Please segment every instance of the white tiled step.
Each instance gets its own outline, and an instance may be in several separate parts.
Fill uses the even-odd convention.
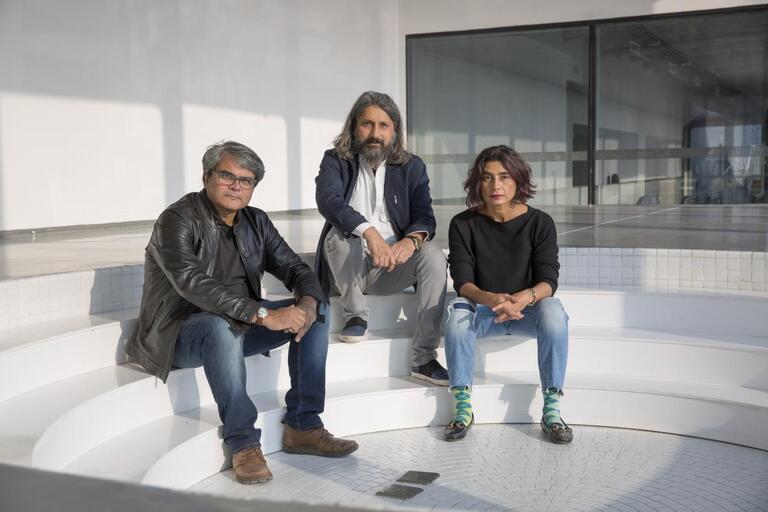
[[[750,336],[766,340],[765,312],[768,308],[768,298],[700,293],[695,295],[622,291],[563,290],[558,294],[570,316],[572,327],[622,328],[699,333],[705,339],[719,339],[724,335]],[[124,361],[125,357],[122,346],[134,323],[135,309],[53,322],[43,327],[29,328],[0,333],[6,350],[0,352],[0,401],[51,382]],[[410,292],[386,297],[369,297],[370,314],[369,327],[374,330],[413,330],[416,306],[414,294]],[[343,324],[341,309],[334,298],[331,315],[331,332],[337,332]]]
[[[617,375],[653,382],[723,386],[731,391],[746,387],[768,390],[768,348],[755,345],[756,339],[741,337],[724,338],[718,341],[700,340],[686,333],[671,334],[629,329],[574,328],[571,333],[570,356],[567,387],[571,385],[571,374],[594,375],[598,378],[612,378]],[[108,439],[169,416],[213,404],[213,399],[202,368],[172,371],[166,385],[152,377],[144,378],[90,399],[63,415],[48,428],[35,447],[34,465],[49,469],[62,469]],[[335,342],[330,344],[327,368],[327,386],[356,386],[364,379],[410,375],[410,340],[397,331],[392,333],[372,333],[368,341],[353,345]],[[504,336],[480,341],[476,364],[476,372],[528,372],[537,366],[536,343],[532,340]],[[247,359],[248,393],[258,395],[288,388],[290,384],[287,368],[287,345],[272,351],[271,357],[254,356]]]
[[[123,366],[112,366],[72,377],[32,390],[0,403],[0,461],[7,463],[27,464],[31,462],[33,448],[38,439],[52,422],[72,408],[94,397],[131,382],[148,377],[145,373]],[[61,440],[66,443],[66,439]]]
[[[0,353],[0,402],[38,387],[90,371],[116,365],[126,360],[122,346],[133,327],[137,310],[126,310],[108,313],[58,320],[39,326],[33,326],[15,329],[1,333],[3,342]]]
[[[706,386],[608,375],[592,376],[578,374],[570,376],[567,394],[563,400],[563,415],[572,424],[602,425],[653,430],[702,437],[768,449],[768,435],[753,426],[768,421],[768,393],[724,386]],[[453,410],[452,398],[445,388],[427,387],[409,378],[392,377],[367,379],[348,383],[335,383],[328,386],[324,424],[336,436],[352,436],[363,433],[448,423]],[[537,374],[533,372],[497,372],[477,375],[473,391],[473,406],[479,423],[536,423],[540,420],[542,403]],[[229,465],[217,429],[211,428],[181,444],[161,458],[149,469],[142,481],[146,484],[181,489],[189,487]],[[253,395],[255,402],[262,404],[257,426],[263,428],[262,447],[266,454],[281,450],[281,425],[282,409],[268,409],[263,406],[279,400],[282,407],[282,392]]]
[[[96,446],[111,438],[162,418],[214,403],[203,368],[174,370],[165,384],[151,375],[108,391],[83,402],[65,413],[49,425],[34,447],[33,464],[38,467],[54,470],[62,469]],[[410,372],[410,343],[398,330],[391,334],[374,334],[369,341],[355,345],[331,343],[325,376],[328,382],[354,380],[376,375],[385,376]],[[287,369],[288,345],[272,350],[270,358],[256,355],[246,359],[248,393],[253,394],[290,387],[290,380]]]
[[[217,429],[220,423],[218,415],[214,407],[206,407],[185,413],[164,417],[114,437],[82,455],[62,469],[63,472],[126,481],[140,482],[148,468],[179,444],[204,432]]]

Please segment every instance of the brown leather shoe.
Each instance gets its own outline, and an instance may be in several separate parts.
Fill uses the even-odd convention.
[[[232,456],[233,468],[238,482],[244,484],[253,484],[264,483],[271,480],[274,477],[268,468],[264,457],[260,447],[252,447],[237,452]]]
[[[285,424],[283,439],[283,451],[287,453],[300,454],[307,454],[328,457],[340,457],[348,455],[358,449],[358,443],[352,440],[337,439],[323,427],[318,427],[312,430],[306,431],[299,431]]]

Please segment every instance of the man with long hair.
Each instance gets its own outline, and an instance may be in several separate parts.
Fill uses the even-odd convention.
[[[326,220],[317,248],[316,271],[326,294],[334,284],[340,296],[345,323],[339,337],[342,342],[352,343],[365,340],[368,316],[365,294],[389,295],[415,285],[418,304],[418,315],[413,341],[412,376],[439,385],[448,385],[448,374],[436,359],[436,349],[439,345],[446,286],[446,259],[441,249],[430,241],[435,235],[436,221],[432,210],[428,176],[423,161],[406,150],[401,115],[395,102],[386,94],[368,90],[359,97],[350,111],[343,129],[334,141],[334,148],[325,152],[316,181],[316,199],[319,210]]]

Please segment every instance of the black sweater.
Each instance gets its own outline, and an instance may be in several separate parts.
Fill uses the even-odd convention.
[[[544,212],[529,206],[526,213],[506,222],[498,222],[475,211],[467,210],[453,217],[449,226],[450,270],[456,292],[466,283],[472,283],[484,291],[511,294],[545,281],[552,287],[553,295],[556,290],[559,273],[558,251],[556,231],[552,218]]]

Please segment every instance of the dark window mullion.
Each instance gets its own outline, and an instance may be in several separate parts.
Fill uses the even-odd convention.
[[[589,50],[588,67],[589,71],[588,88],[588,134],[587,157],[588,179],[588,204],[592,205],[596,204],[595,192],[596,174],[595,158],[597,134],[597,121],[596,117],[597,103],[597,52],[596,25],[592,22],[589,26]]]

